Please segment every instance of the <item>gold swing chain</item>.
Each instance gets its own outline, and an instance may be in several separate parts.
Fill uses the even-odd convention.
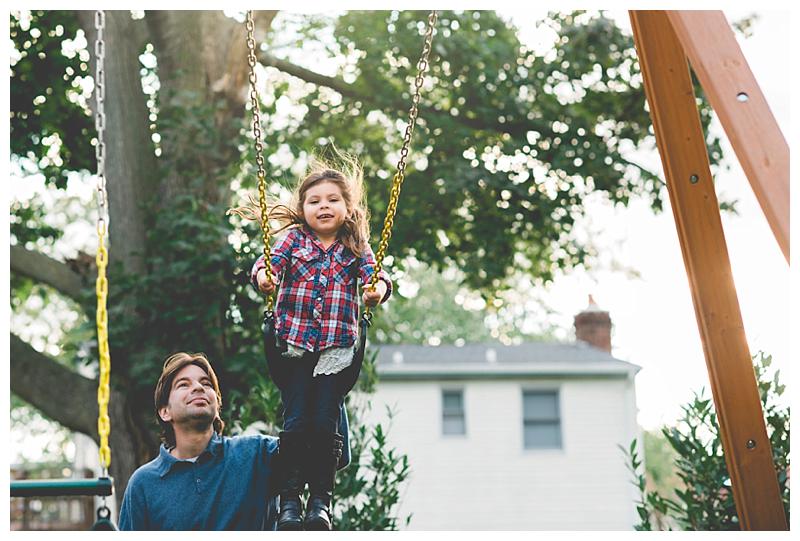
[[[393,178],[389,201],[385,218],[378,251],[376,255],[376,265],[367,288],[371,290],[375,288],[392,232],[393,223],[400,192],[404,179],[406,164],[410,143],[418,114],[418,106],[425,73],[428,67],[428,59],[431,49],[434,28],[438,15],[437,11],[432,11],[429,15],[422,53],[417,65],[417,74],[414,82],[415,90],[412,100],[412,105],[409,112],[409,123],[406,127],[396,173]],[[366,307],[365,313],[369,316],[370,308]]]
[[[248,10],[246,14],[246,22],[250,91],[250,97],[253,119],[252,125],[255,145],[255,153],[257,166],[259,201],[263,246],[263,254],[265,259],[266,273],[267,278],[271,281],[272,275],[270,249],[269,243],[270,231],[268,219],[266,200],[266,186],[261,127],[260,126],[260,111],[255,68],[257,62],[255,48],[253,10]],[[273,308],[273,295],[267,295],[267,311],[271,312]]]
[[[110,396],[110,354],[108,342],[108,320],[107,307],[108,281],[106,275],[108,260],[108,252],[105,245],[105,239],[107,232],[108,214],[105,169],[105,143],[104,139],[105,125],[104,99],[105,95],[105,73],[104,69],[105,49],[103,34],[105,23],[105,11],[95,11],[95,25],[97,32],[97,38],[95,43],[96,71],[95,75],[96,113],[95,124],[97,132],[97,144],[95,148],[97,164],[97,194],[98,215],[97,224],[98,244],[96,258],[98,273],[96,281],[96,291],[97,303],[96,318],[98,341],[99,365],[99,375],[97,399],[99,408],[98,415],[98,431],[100,439],[99,455],[104,477],[108,476],[108,470],[111,459],[111,453],[108,441],[110,430],[110,419],[108,413],[108,407]]]

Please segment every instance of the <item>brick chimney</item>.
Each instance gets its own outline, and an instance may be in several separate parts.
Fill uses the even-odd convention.
[[[579,313],[574,318],[574,323],[577,340],[585,342],[594,347],[602,350],[611,353],[611,320],[608,312],[600,309],[595,302],[591,294],[589,296],[589,303],[586,309]]]

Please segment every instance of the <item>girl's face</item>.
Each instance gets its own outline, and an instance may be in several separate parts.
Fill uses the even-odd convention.
[[[321,237],[335,236],[344,222],[348,212],[346,203],[340,187],[335,182],[323,181],[307,189],[303,204],[303,213],[305,221],[314,232]]]

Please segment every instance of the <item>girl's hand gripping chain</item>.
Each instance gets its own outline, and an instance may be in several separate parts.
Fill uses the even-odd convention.
[[[376,284],[374,289],[366,287],[364,288],[363,299],[364,304],[371,308],[376,306],[386,294],[387,288],[386,284],[382,281],[378,281]]]
[[[266,269],[263,268],[258,271],[257,276],[257,281],[259,289],[261,292],[267,295],[271,295],[275,290],[276,285],[276,281],[274,277],[267,277]]]

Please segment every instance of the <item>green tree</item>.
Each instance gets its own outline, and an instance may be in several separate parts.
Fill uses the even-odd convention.
[[[723,453],[718,423],[712,400],[704,397],[703,389],[690,402],[683,406],[683,415],[676,426],[662,428],[661,432],[671,447],[675,456],[673,467],[681,482],[679,486],[668,492],[648,485],[634,439],[628,449],[621,448],[628,458],[628,467],[640,492],[637,508],[640,519],[637,530],[673,529],[673,525],[684,530],[740,530],[740,525],[730,485],[730,478]],[[788,475],[790,463],[789,454],[790,408],[779,400],[786,388],[780,381],[780,370],[770,373],[771,356],[760,352],[753,357],[756,377],[773,455],[773,460],[787,520],[790,516]]]
[[[520,42],[516,28],[495,11],[442,12],[432,54],[429,82],[422,97],[420,118],[394,227],[391,248],[400,263],[407,254],[440,268],[453,267],[464,270],[464,283],[490,297],[496,289],[511,286],[515,269],[542,282],[590,257],[589,248],[572,236],[574,220],[585,212],[584,199],[590,192],[601,191],[614,203],[626,205],[632,197],[647,197],[655,209],[661,209],[666,194],[658,174],[630,160],[630,150],[656,149],[632,38],[601,12],[550,13],[548,20],[530,23],[551,28],[554,39],[552,50],[539,55]],[[265,51],[262,62],[275,68],[270,74],[280,83],[266,99],[276,104],[289,95],[304,108],[286,123],[269,123],[266,131],[271,142],[298,156],[314,145],[334,142],[340,147],[355,149],[364,157],[369,178],[376,179],[381,189],[368,192],[373,216],[381,217],[386,207],[384,182],[390,180],[403,133],[396,126],[399,111],[407,108],[427,13],[410,11],[352,11],[332,20],[335,41],[329,48],[340,60],[337,77],[324,76]],[[299,23],[298,33],[311,42],[319,35],[320,18]],[[709,157],[716,166],[722,157],[718,138],[708,137]],[[711,109],[704,101],[699,110],[704,127],[711,120]],[[271,35],[273,48],[282,44],[280,32]],[[286,168],[274,163],[271,174],[281,176]]]

